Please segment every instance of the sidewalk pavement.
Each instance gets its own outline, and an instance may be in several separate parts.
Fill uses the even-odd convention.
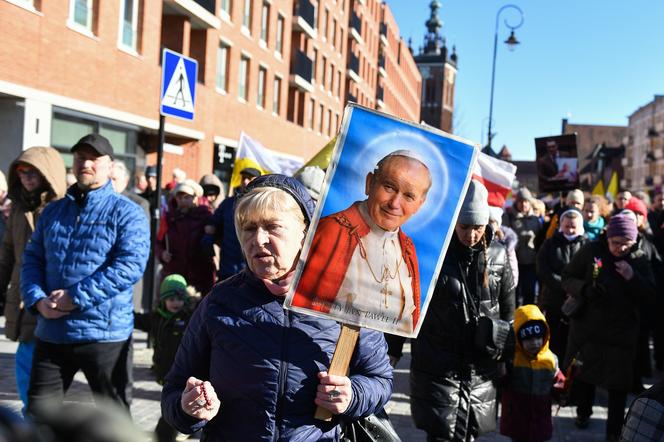
[[[155,427],[160,415],[160,395],[161,387],[156,383],[150,370],[152,354],[152,350],[147,348],[146,341],[147,335],[137,330],[134,334],[134,386],[131,413],[136,426],[150,433]],[[426,442],[426,433],[415,428],[410,415],[409,396],[409,381],[410,345],[405,344],[404,355],[394,372],[394,391],[391,402],[385,407],[397,432],[404,442]],[[561,408],[558,415],[554,417],[554,432],[553,441],[604,441],[604,437],[607,393],[599,389],[589,428],[580,431],[573,425],[575,414],[574,408],[570,407]],[[6,339],[4,333],[4,317],[0,317],[0,404],[19,412],[22,405],[16,391],[14,369],[14,356],[17,344]],[[66,401],[92,403],[92,398],[85,377],[79,372],[65,398]],[[477,439],[482,442],[493,441],[510,441],[505,437],[492,433]],[[656,380],[647,378],[647,387]],[[629,395],[628,406],[635,396]],[[662,374],[658,372],[657,377],[661,378]]]

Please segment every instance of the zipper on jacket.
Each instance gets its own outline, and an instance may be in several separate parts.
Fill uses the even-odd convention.
[[[283,323],[284,329],[282,333],[281,355],[281,359],[279,367],[279,373],[278,382],[279,384],[277,398],[275,416],[275,430],[273,440],[278,441],[280,437],[280,432],[279,428],[282,417],[282,404],[288,369],[286,361],[286,356],[289,330],[290,328],[290,317],[291,313],[289,310],[285,310]]]

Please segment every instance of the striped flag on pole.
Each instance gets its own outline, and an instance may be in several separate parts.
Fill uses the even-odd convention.
[[[511,187],[514,180],[517,168],[514,164],[495,158],[480,152],[473,172],[473,179],[483,183],[489,192],[488,201],[490,206],[503,208],[508,194],[511,190]]]

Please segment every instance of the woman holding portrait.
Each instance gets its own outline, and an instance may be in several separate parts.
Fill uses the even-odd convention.
[[[217,285],[198,307],[184,336],[174,364],[166,379],[162,396],[162,411],[168,422],[183,433],[191,433],[203,427],[204,440],[339,440],[339,420],[355,420],[379,410],[390,398],[392,387],[392,374],[382,333],[362,329],[351,363],[348,377],[329,375],[327,371],[340,331],[339,323],[285,310],[282,302],[289,289],[308,225],[314,210],[314,203],[304,187],[294,179],[280,175],[267,175],[258,178],[247,186],[247,192],[236,201],[235,218],[236,229],[248,268]],[[316,405],[329,410],[335,417],[329,422],[313,419]]]

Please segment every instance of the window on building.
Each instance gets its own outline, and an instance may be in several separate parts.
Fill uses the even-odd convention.
[[[323,56],[322,55],[321,64],[322,73],[321,76],[321,86],[324,88],[326,84],[326,80],[327,76],[326,74],[327,66],[327,57]]]
[[[334,127],[335,133],[339,131],[339,115],[337,112],[335,115],[335,120]]]
[[[317,73],[317,67],[318,51],[315,47],[313,50],[312,63],[312,83],[316,83]]]
[[[248,97],[248,91],[249,69],[250,59],[243,55],[240,61],[239,78],[239,82],[238,95],[240,99],[247,101]]]
[[[268,40],[269,24],[270,5],[265,1],[262,6],[261,15],[261,26],[260,41],[267,43]]]
[[[124,0],[121,2],[120,17],[120,45],[133,51],[138,51],[138,22],[139,0]]]
[[[252,10],[252,0],[245,0],[244,5],[243,15],[243,19],[242,23],[243,27],[247,29],[250,33],[251,32]]]
[[[337,73],[336,91],[335,95],[340,98],[341,96],[341,72],[340,69]]]
[[[51,124],[51,142],[52,146],[59,150],[64,160],[67,167],[72,167],[72,156],[69,149],[81,138],[86,135],[95,132],[95,126],[93,122],[67,116],[60,116],[54,115]]]
[[[258,76],[257,99],[257,105],[262,108],[265,108],[265,87],[267,72],[265,68],[261,67],[259,69]]]
[[[329,72],[329,82],[328,86],[330,87],[328,89],[331,93],[333,89],[334,78],[335,76],[335,68],[334,64],[330,63]]]
[[[221,14],[229,18],[231,17],[232,0],[221,0],[220,6],[220,10]]]
[[[323,38],[327,38],[327,28],[329,17],[329,10],[327,9],[326,8],[322,17],[322,21],[320,29],[320,33]]]
[[[310,104],[308,109],[307,118],[307,127],[312,130],[314,129],[314,118],[315,106],[315,102],[314,98],[310,98]]]
[[[324,109],[324,104],[320,104],[319,109],[318,128],[318,132],[321,133],[323,132]]]
[[[337,23],[336,19],[333,18],[332,22],[331,33],[330,42],[333,47],[337,46],[336,45],[336,37]]]
[[[281,101],[281,85],[282,79],[276,76],[275,75],[273,86],[273,98],[272,109],[273,113],[278,114],[280,113]]]
[[[70,13],[69,20],[70,24],[74,26],[90,33],[93,33],[94,10],[94,0],[71,0],[70,7]]]
[[[220,43],[217,53],[217,62],[216,83],[216,87],[220,90],[226,92],[228,91],[228,63],[229,59],[230,47],[224,43]]]
[[[339,27],[339,34],[340,36],[339,41],[339,45],[337,49],[341,52],[343,50],[344,40],[344,31],[342,27]]]
[[[437,105],[436,92],[436,85],[435,78],[430,77],[425,80],[425,105],[431,105],[429,106]]]
[[[279,55],[283,55],[283,49],[284,17],[279,14],[277,21],[276,37],[275,50]]]
[[[51,125],[51,145],[59,151],[67,167],[72,167],[73,157],[69,149],[82,137],[91,133],[101,134],[109,140],[114,150],[114,156],[118,159],[124,161],[130,171],[134,171],[137,161],[137,156],[142,153],[137,147],[138,127],[118,125],[106,120],[101,120],[93,116],[75,114],[68,110],[56,110],[53,114]]]
[[[328,109],[326,125],[327,125],[327,130],[328,136],[331,136],[332,130],[332,125],[331,127],[332,119],[332,110],[330,109]]]

